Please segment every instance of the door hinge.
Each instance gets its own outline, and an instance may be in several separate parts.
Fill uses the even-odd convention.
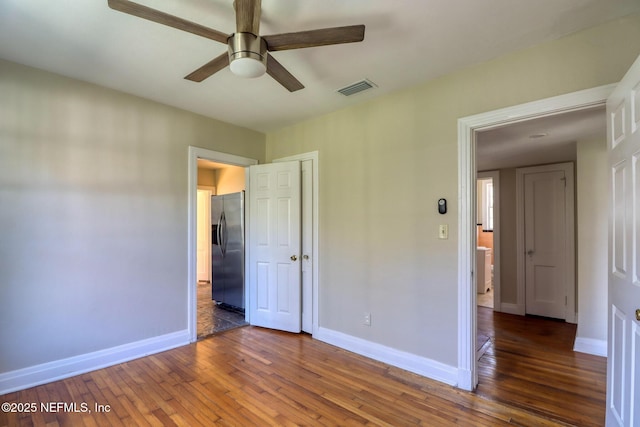
[[[568,298],[569,297],[565,296],[565,307],[568,303]]]

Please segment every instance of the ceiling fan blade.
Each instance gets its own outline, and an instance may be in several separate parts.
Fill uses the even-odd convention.
[[[235,0],[234,5],[236,12],[236,32],[247,32],[252,33],[257,36],[259,35],[259,31],[261,12],[261,0]]]
[[[200,82],[229,65],[229,56],[227,52],[217,57],[191,73],[183,78],[196,82]]]
[[[115,10],[168,26],[220,42],[226,44],[229,35],[181,18],[156,10],[143,5],[126,0],[108,0],[109,7]]]
[[[364,40],[365,25],[354,25],[352,26],[338,27],[313,30],[272,35],[262,37],[267,43],[268,51],[275,51],[304,48],[327,45],[357,42]]]
[[[279,83],[291,92],[293,92],[304,88],[304,85],[300,82],[279,63],[272,55],[268,54],[267,61],[267,73]]]

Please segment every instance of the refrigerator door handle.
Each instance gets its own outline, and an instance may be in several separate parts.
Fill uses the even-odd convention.
[[[226,256],[226,247],[228,239],[227,230],[226,216],[224,210],[221,215],[221,222],[222,226],[221,229],[221,249],[223,257]]]
[[[224,253],[222,247],[222,242],[221,237],[222,239],[222,233],[221,233],[223,213],[221,212],[220,217],[219,215],[217,227],[216,229],[217,235],[218,248],[220,249],[222,255],[224,256]]]

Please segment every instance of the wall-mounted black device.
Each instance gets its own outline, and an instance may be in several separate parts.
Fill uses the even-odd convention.
[[[438,212],[441,214],[445,214],[447,211],[447,204],[446,199],[442,198],[438,200]]]

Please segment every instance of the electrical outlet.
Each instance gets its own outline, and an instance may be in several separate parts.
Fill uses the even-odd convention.
[[[368,326],[371,326],[371,313],[368,313],[368,312],[364,314],[364,324]]]

